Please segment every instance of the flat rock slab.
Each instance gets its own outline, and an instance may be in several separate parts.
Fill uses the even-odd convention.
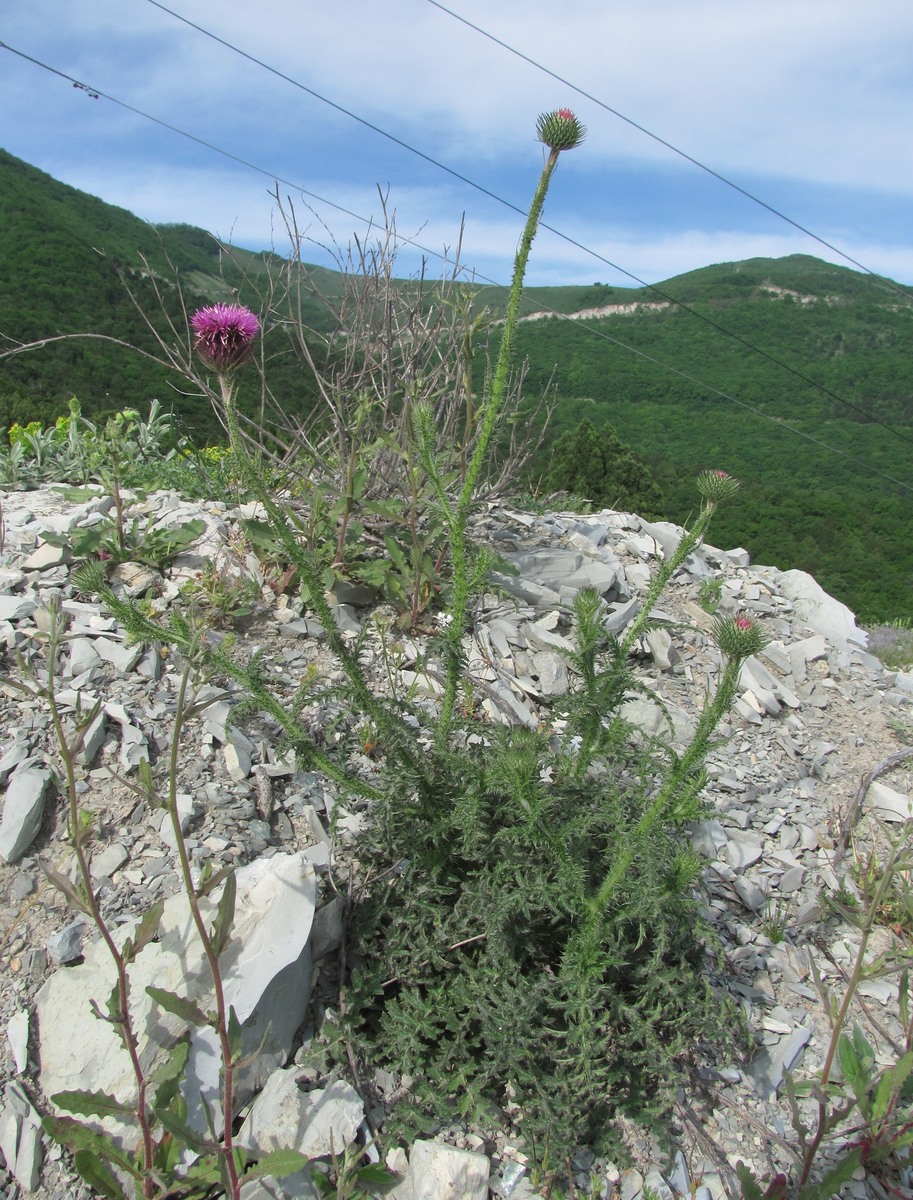
[[[308,1092],[300,1089],[297,1083],[298,1068],[293,1067],[273,1073],[256,1099],[237,1137],[237,1144],[261,1156],[274,1150],[293,1149],[315,1159],[341,1153],[354,1141],[364,1117],[363,1105],[358,1095],[350,1085],[338,1079],[325,1088]]]
[[[913,804],[909,795],[897,791],[875,779],[870,786],[867,797],[867,803],[872,812],[883,821],[896,823],[908,820],[913,816]]]
[[[226,1006],[233,1006],[243,1027],[243,1054],[250,1059],[239,1082],[238,1103],[242,1103],[290,1053],[292,1036],[303,1019],[310,988],[310,956],[307,950],[316,896],[316,876],[303,854],[259,859],[237,872],[237,900],[233,936],[221,959]],[[39,1030],[42,1087],[46,1096],[69,1089],[105,1091],[130,1104],[135,1098],[135,1080],[129,1059],[113,1026],[93,1016],[92,1001],[104,1011],[116,977],[105,943],[99,939],[86,950],[83,963],[56,971],[41,988],[36,999]],[[179,894],[166,901],[159,928],[159,940],[145,946],[130,968],[130,1007],[142,1060],[148,1071],[187,1030],[185,1021],[159,1008],[144,991],[149,984],[191,999],[206,1011],[212,1007],[211,978],[185,895]],[[202,1092],[213,1110],[217,1110],[219,1061],[208,1053],[209,1027],[192,1030],[186,1092],[189,1103]],[[216,895],[200,902],[210,927],[216,915]],[[119,945],[135,932],[135,921],[118,927],[113,934]],[[105,1121],[112,1133],[131,1137],[130,1125]]]
[[[6,1084],[0,1111],[0,1148],[8,1168],[27,1194],[38,1188],[42,1158],[41,1124],[39,1115],[31,1104],[25,1091],[17,1081]]]
[[[43,816],[46,797],[51,785],[52,776],[49,770],[38,768],[29,768],[14,772],[4,797],[2,823],[0,823],[0,856],[8,863],[15,862],[24,854],[39,832]]]
[[[418,1140],[413,1146],[410,1161],[410,1179],[414,1200],[486,1200],[488,1195],[489,1159],[484,1155],[439,1143]]]

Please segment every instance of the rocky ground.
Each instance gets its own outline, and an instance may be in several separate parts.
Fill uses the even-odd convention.
[[[902,828],[913,789],[913,761],[905,758],[905,733],[913,723],[913,678],[883,670],[848,612],[802,573],[751,566],[745,553],[702,547],[673,581],[659,605],[669,627],[651,632],[639,648],[639,673],[672,717],[674,741],[685,741],[720,666],[706,605],[757,616],[772,640],[762,655],[746,663],[726,745],[709,763],[711,816],[693,831],[706,856],[705,901],[724,959],[723,983],[745,1011],[757,1044],[750,1059],[704,1075],[679,1101],[672,1162],[635,1129],[630,1131],[631,1158],[613,1165],[581,1157],[578,1182],[633,1200],[651,1187],[662,1196],[735,1197],[733,1166],[743,1160],[760,1173],[795,1169],[797,1143],[783,1089],[784,1071],[813,1078],[826,1053],[830,1027],[822,995],[840,1000],[860,937],[833,909],[833,897],[859,895],[851,866]],[[347,845],[363,819],[356,807],[342,808],[330,783],[284,760],[275,750],[275,730],[260,716],[232,726],[233,693],[213,679],[211,703],[179,748],[179,793],[194,867],[250,864],[239,891],[257,945],[253,975],[280,982],[289,969],[312,982],[292,1028],[278,1034],[249,1089],[268,1098],[248,1126],[254,1147],[268,1144],[272,1095],[295,1093],[297,1131],[313,1155],[321,1144],[313,1110],[332,1109],[334,1143],[362,1136],[398,1080],[376,1078],[369,1106],[320,1059],[318,1034],[325,1010],[334,1006],[341,895],[356,864]],[[2,496],[5,533],[0,568],[1,673],[22,681],[43,663],[34,633],[46,627],[48,599],[60,597],[69,622],[58,683],[65,708],[102,701],[86,747],[80,802],[100,823],[93,869],[108,920],[123,927],[156,899],[178,892],[175,849],[162,818],[130,788],[141,758],[161,759],[170,748],[178,669],[159,647],[126,647],[122,629],[71,584],[69,556],[41,536],[97,521],[111,504],[105,497],[77,501],[45,488]],[[65,816],[47,707],[7,683],[0,687],[0,781],[6,789],[0,839],[0,1067],[6,1079],[0,1123],[0,1196],[88,1197],[69,1169],[66,1156],[35,1127],[49,1095],[61,1085],[95,1087],[104,1049],[89,1051],[94,1017],[80,1017],[71,987],[89,985],[96,958],[93,934],[45,881],[38,860],[66,870]],[[593,585],[606,599],[611,626],[619,632],[633,616],[656,561],[675,543],[676,529],[621,513],[535,515],[494,504],[477,518],[472,533],[514,566],[517,575],[499,574],[476,614],[469,661],[486,720],[537,724],[567,687],[568,607],[575,589]],[[523,1196],[533,1189],[522,1148],[503,1130],[453,1129],[391,1161],[405,1175],[398,1196]],[[217,503],[189,504],[162,492],[135,506],[164,526],[203,516],[206,534],[162,576],[135,565],[116,570],[117,585],[166,609],[207,562],[218,562],[226,578],[260,571],[239,538],[238,511]],[[260,650],[288,696],[308,669],[334,674],[319,627],[298,604],[263,587],[255,610],[234,626],[239,650]],[[382,654],[379,624],[394,616],[362,591],[339,589],[337,613],[353,638],[367,621],[366,654],[380,686],[413,687],[433,705],[436,680],[421,668],[425,637],[399,634],[395,657]],[[866,979],[851,1016],[863,1024],[883,1066],[897,1060],[906,1035],[899,1022],[897,974]],[[913,1194],[910,1174],[876,1175],[861,1168],[840,1194],[857,1197]],[[627,705],[628,718],[653,733],[665,721],[661,707],[642,696]],[[872,957],[904,935],[885,925],[876,932]],[[305,718],[328,731],[343,714],[324,707]],[[274,909],[284,914],[267,938],[261,914]],[[297,1191],[251,1191],[249,1196],[313,1194],[301,1179]],[[259,991],[248,1007],[254,1025],[266,1011]],[[251,982],[238,971],[239,1005]],[[290,879],[298,908],[284,909]],[[359,769],[375,770],[368,744]],[[456,1192],[441,1181],[461,1177]]]

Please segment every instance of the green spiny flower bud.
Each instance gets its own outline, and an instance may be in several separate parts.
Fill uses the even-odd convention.
[[[709,470],[701,473],[697,478],[696,485],[699,492],[705,499],[715,504],[732,498],[740,488],[740,481],[722,470]]]
[[[537,138],[553,150],[560,151],[576,148],[586,137],[586,129],[572,111],[566,107],[540,115],[537,121]]]
[[[713,638],[719,649],[730,659],[742,660],[760,652],[768,643],[769,639],[758,623],[747,616],[725,617],[720,616],[714,621]]]

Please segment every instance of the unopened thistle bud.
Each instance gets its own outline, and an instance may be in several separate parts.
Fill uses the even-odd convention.
[[[740,488],[740,481],[722,470],[709,470],[701,473],[697,478],[696,485],[699,492],[705,499],[715,504],[732,498]]]
[[[249,359],[252,353],[252,344],[260,329],[259,319],[245,306],[217,304],[199,310],[191,317],[191,324],[195,337],[194,347],[205,363],[214,370],[221,372],[229,371],[241,365]]]
[[[712,636],[719,649],[730,659],[742,660],[760,652],[768,643],[769,639],[757,622],[745,616],[736,617],[716,617]]]
[[[536,130],[538,139],[553,150],[558,151],[573,149],[583,141],[586,135],[586,129],[573,112],[566,107],[558,110],[542,114],[538,117]]]

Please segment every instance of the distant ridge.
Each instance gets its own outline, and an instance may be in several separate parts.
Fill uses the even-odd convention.
[[[549,430],[552,438],[588,417],[596,425],[610,423],[652,470],[663,490],[670,520],[686,524],[696,504],[691,480],[705,466],[724,468],[744,480],[741,500],[720,514],[714,534],[722,544],[745,546],[756,560],[806,570],[863,618],[913,617],[913,542],[908,533],[913,500],[913,304],[882,280],[805,255],[716,264],[674,277],[652,289],[592,285],[526,289],[523,315],[553,312],[577,318],[566,322],[542,317],[520,323],[517,354],[527,360],[527,392],[533,396],[549,383],[557,406]],[[277,255],[226,247],[205,231],[187,224],[155,226],[65,184],[0,150],[0,346],[61,334],[99,332],[151,350],[156,345],[117,274],[122,273],[146,314],[159,314],[161,294],[177,329],[186,327],[173,282],[177,270],[189,307],[233,296],[258,306],[256,284],[283,260]],[[0,362],[0,423],[55,420],[75,393],[89,416],[129,405],[145,408],[154,396],[169,404],[184,429],[201,443],[222,433],[207,405],[187,393],[180,380],[131,352],[95,341],[67,341]],[[270,381],[288,413],[304,413],[316,403],[313,382],[279,342],[270,345]],[[495,322],[505,308],[506,289],[468,284],[477,310],[486,306]],[[327,297],[340,295],[341,275],[311,266],[308,279]],[[327,328],[327,310],[314,301],[307,322]],[[742,340],[729,337],[675,304],[681,302]],[[486,348],[480,345],[478,379],[484,379]],[[757,347],[792,369],[781,368],[751,349]],[[536,474],[517,487],[535,488]]]

